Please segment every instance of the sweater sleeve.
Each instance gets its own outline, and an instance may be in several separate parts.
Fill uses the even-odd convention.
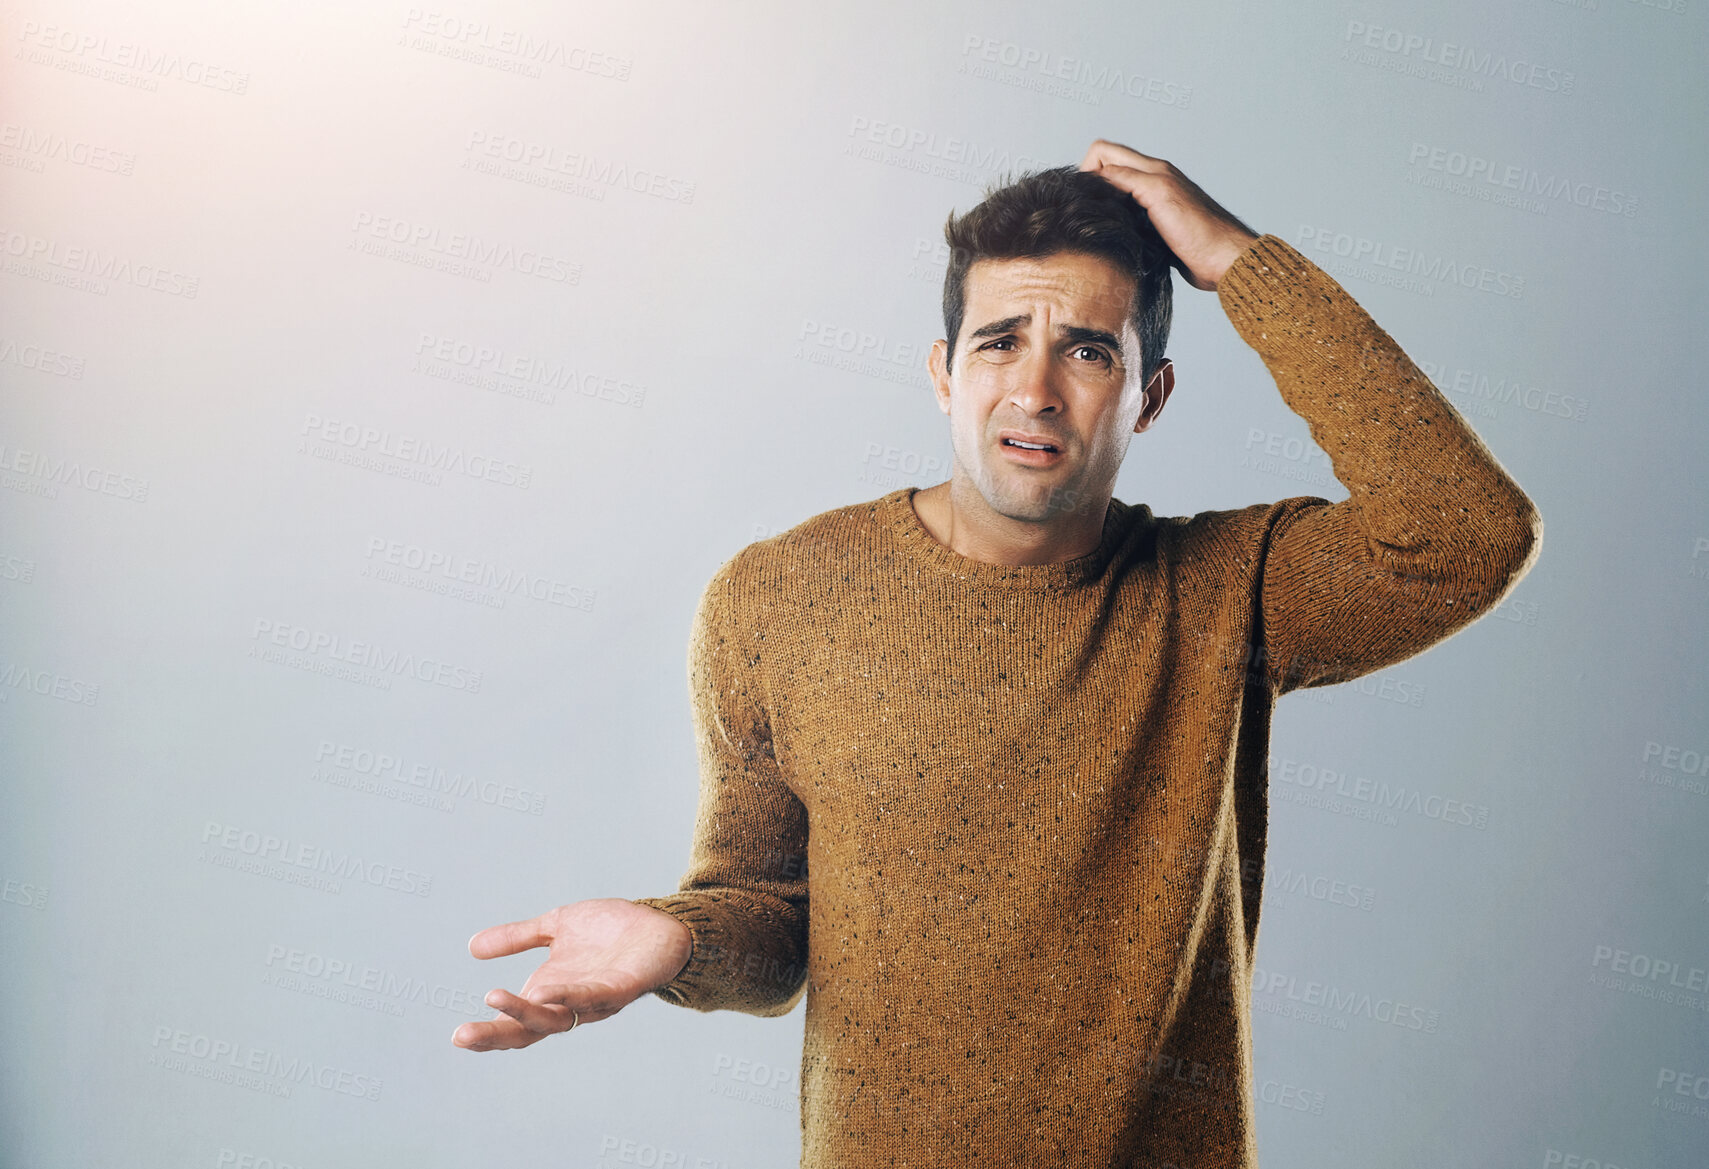
[[[776,761],[758,672],[760,636],[738,623],[734,607],[739,594],[739,553],[718,570],[702,595],[691,629],[689,664],[692,718],[700,768],[699,799],[689,866],[676,894],[633,900],[673,915],[691,931],[693,952],[681,973],[653,992],[670,1003],[703,1011],[730,1009],[765,1017],[789,1012],[805,985],[808,911],[805,808],[784,781]]]
[[[1529,569],[1540,547],[1542,524],[1534,506],[1443,394],[1335,280],[1279,237],[1264,234],[1237,259],[1218,284],[1218,297],[1237,332],[1263,359],[1288,406],[1304,418],[1350,498],[1338,503],[1301,496],[1275,504],[1262,567],[1259,607],[1264,670],[1277,691],[1344,681],[1408,658],[1464,626],[1497,602]]]

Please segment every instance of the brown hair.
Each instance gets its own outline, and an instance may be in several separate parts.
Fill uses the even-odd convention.
[[[946,366],[950,368],[964,313],[966,271],[976,261],[1043,257],[1060,252],[1078,252],[1101,257],[1136,279],[1136,291],[1129,315],[1138,336],[1142,355],[1141,383],[1147,382],[1163,360],[1172,319],[1171,253],[1133,196],[1092,172],[1066,166],[1028,173],[987,191],[983,201],[959,219],[952,211],[943,229],[951,252],[943,290],[944,323],[950,351]]]

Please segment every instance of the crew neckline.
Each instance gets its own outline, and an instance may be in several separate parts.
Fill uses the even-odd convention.
[[[1044,589],[1070,587],[1097,578],[1107,566],[1124,533],[1127,505],[1113,498],[1107,504],[1100,544],[1090,552],[1069,560],[1030,565],[1007,565],[965,556],[939,541],[923,524],[912,502],[920,488],[908,485],[880,498],[879,503],[893,537],[914,560],[977,583],[999,587]]]

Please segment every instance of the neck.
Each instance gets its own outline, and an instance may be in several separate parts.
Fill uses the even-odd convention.
[[[915,492],[913,506],[922,526],[939,543],[964,556],[986,562],[1015,566],[1045,564],[1072,560],[1095,551],[1101,541],[1105,516],[1111,496],[1107,491],[1095,496],[1081,492],[1082,506],[1039,520],[1020,520],[994,511],[970,480],[958,475],[950,480]]]

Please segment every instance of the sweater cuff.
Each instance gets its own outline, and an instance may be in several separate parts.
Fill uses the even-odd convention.
[[[726,939],[714,916],[707,912],[698,898],[683,893],[660,897],[630,899],[634,903],[669,913],[689,929],[693,944],[690,958],[684,967],[672,980],[650,992],[675,1005],[687,1007],[704,1000],[711,985],[713,964],[722,960],[726,950]]]

